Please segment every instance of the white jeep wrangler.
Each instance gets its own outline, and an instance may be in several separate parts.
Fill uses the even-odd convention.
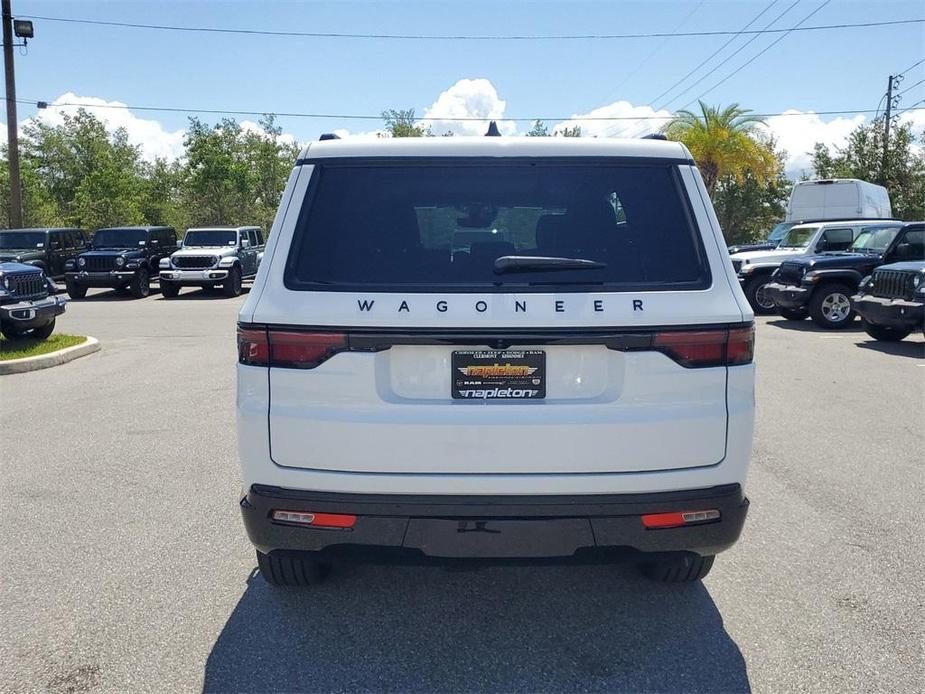
[[[337,559],[408,561],[561,559],[568,562],[632,559],[658,581],[691,581],[707,575],[716,554],[736,542],[748,511],[743,489],[751,450],[754,409],[753,314],[739,286],[699,173],[684,146],[665,141],[503,137],[346,140],[328,138],[304,149],[288,182],[253,289],[238,317],[238,437],[244,489],[239,505],[264,578],[275,585],[313,584]]]

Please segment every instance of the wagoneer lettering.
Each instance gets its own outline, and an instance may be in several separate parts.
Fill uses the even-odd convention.
[[[344,555],[371,559],[384,552],[393,560],[630,559],[657,581],[693,581],[707,575],[715,555],[734,544],[743,526],[748,504],[744,492],[754,418],[753,314],[736,279],[701,178],[684,146],[668,141],[555,138],[326,139],[304,149],[286,188],[260,273],[239,316],[237,422],[243,491],[239,506],[263,576],[272,584],[316,583]],[[651,513],[685,518],[671,528],[651,522]],[[350,519],[333,529],[315,521],[327,516]],[[479,526],[483,532],[459,534],[460,524]]]

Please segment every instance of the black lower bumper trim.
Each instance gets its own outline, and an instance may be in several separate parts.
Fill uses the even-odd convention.
[[[856,295],[851,297],[852,308],[871,324],[897,328],[919,329],[925,325],[925,310],[923,302],[909,301],[898,299],[886,299],[864,295]]]
[[[308,492],[254,485],[241,501],[242,516],[251,541],[263,554],[275,551],[307,551],[376,561],[381,558],[517,560],[569,558],[593,560],[630,553],[669,553],[686,551],[709,556],[729,548],[740,536],[749,504],[738,484],[703,489],[645,494],[549,496],[449,496],[361,495]],[[276,510],[357,515],[356,525],[348,530],[302,527],[272,521],[271,513]],[[720,512],[719,520],[676,528],[646,529],[639,518],[644,514],[716,509]]]

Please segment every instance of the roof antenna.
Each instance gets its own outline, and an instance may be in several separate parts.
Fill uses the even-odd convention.
[[[488,129],[485,136],[496,137],[500,137],[501,135],[496,122],[497,121],[491,120]]]

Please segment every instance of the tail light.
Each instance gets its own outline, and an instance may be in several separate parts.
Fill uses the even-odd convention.
[[[335,354],[347,349],[347,336],[343,333],[315,333],[238,328],[238,348],[239,362],[246,365],[306,369],[315,368]]]
[[[654,348],[664,353],[683,366],[690,368],[716,366],[730,366],[750,363],[753,358],[754,336],[754,325],[741,328],[694,331],[660,332],[655,335],[652,344]]]
[[[346,529],[353,528],[357,520],[356,515],[348,514],[317,513],[312,512],[281,510],[274,510],[271,515],[274,521],[321,528],[330,528]]]

